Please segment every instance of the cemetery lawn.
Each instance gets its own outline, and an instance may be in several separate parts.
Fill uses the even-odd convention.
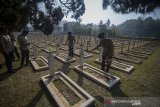
[[[93,96],[96,100],[96,105],[99,107],[103,107],[103,102],[105,98],[110,97],[160,97],[160,46],[148,59],[144,60],[143,61],[141,65],[125,62],[126,63],[134,65],[135,69],[131,74],[127,74],[123,72],[111,69],[110,73],[119,77],[121,82],[116,86],[111,89],[110,90],[94,82],[80,74],[73,69],[75,65],[79,65],[79,57],[75,56],[77,62],[71,63],[71,65],[63,72],[67,75],[80,86],[86,91]],[[14,67],[17,71],[16,73],[12,74],[8,74],[8,72],[6,72],[6,67],[4,64],[4,60],[1,54],[0,55],[0,60],[2,64],[3,62],[3,67],[0,71],[0,106],[3,107],[23,107],[21,106],[30,107],[55,107],[55,103],[44,86],[41,80],[41,76],[47,75],[49,73],[47,70],[38,72],[33,71],[31,67],[29,66],[24,66],[22,69],[18,68],[21,62],[17,61],[13,62]],[[99,65],[94,62],[97,57],[98,59],[98,54],[93,54],[93,57],[87,58],[86,57],[85,62],[98,68],[100,68],[100,65]],[[59,67],[63,65],[57,61],[58,62],[56,62]]]

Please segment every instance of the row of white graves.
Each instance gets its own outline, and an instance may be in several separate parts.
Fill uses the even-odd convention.
[[[142,60],[140,59],[144,59],[147,58],[149,54],[152,54],[150,53],[146,53],[134,50],[132,49],[138,48],[144,45],[145,44],[149,42],[145,42],[141,40],[130,40],[130,41],[122,43],[121,42],[121,47],[117,48],[120,49],[120,53],[119,54],[115,54],[114,57],[116,59],[124,61],[133,63],[140,64],[142,63]],[[126,48],[127,46],[127,49],[124,53],[124,48]]]
[[[124,52],[123,51],[122,49],[124,48],[122,46],[121,53],[121,54],[125,54],[124,55],[136,57],[144,59],[148,58],[149,55],[151,55],[151,52],[146,52],[135,50],[133,49],[143,46],[141,45],[137,45],[137,47],[134,46],[134,44],[138,44],[139,43],[143,41],[134,41],[133,44],[133,45],[132,49],[129,48],[130,44],[130,43],[129,41],[128,50]],[[137,43],[135,42],[139,42]],[[148,43],[148,42],[147,41],[147,43]],[[143,44],[143,45],[144,45],[145,44]],[[141,43],[141,44],[142,44],[142,43]]]
[[[141,40],[134,40],[124,43],[122,43],[121,50],[119,54],[115,54],[114,57],[116,59],[124,61],[133,63],[140,64],[142,63],[142,59],[145,59],[149,57],[149,55],[151,55],[155,50],[156,49],[154,45],[156,42]],[[125,52],[124,50],[124,46],[128,46],[128,48]]]
[[[57,42],[58,45],[56,47],[56,52],[48,52],[49,54],[48,60],[41,56],[37,56],[37,46],[35,45],[33,45],[33,53],[34,57],[32,58],[30,58],[32,64],[35,70],[42,70],[42,67],[44,67],[43,69],[44,71],[44,68],[47,69],[49,68],[49,74],[42,77],[41,78],[45,86],[48,90],[53,99],[56,101],[58,106],[63,107],[71,107],[69,106],[76,107],[83,107],[90,106],[92,107],[92,105],[94,102],[94,98],[88,93],[79,86],[72,80],[66,75],[61,71],[56,71],[55,68],[55,59],[59,60],[59,61],[63,62],[63,64],[67,63],[71,63],[72,61],[67,55],[59,51],[60,47],[62,46],[62,42]],[[80,73],[81,73],[89,78],[94,81],[110,89],[120,81],[120,77],[119,79],[118,77],[105,72],[93,66],[86,63],[84,63],[85,53],[83,48],[82,45],[78,52],[77,52],[80,57],[80,64],[76,66],[75,65],[75,70]],[[121,62],[113,61],[111,67],[116,69],[124,71],[128,73],[132,71],[133,70],[133,66],[122,63]],[[103,48],[100,48],[99,57],[100,58],[96,60],[96,62],[101,63],[102,59],[102,54]],[[62,91],[60,86],[58,85],[62,85],[62,89],[64,87],[68,89],[66,90],[71,90],[64,94]],[[76,50],[78,49],[75,49],[75,53],[76,55]],[[46,66],[48,67],[45,68],[45,65]],[[55,40],[58,41],[58,39]]]
[[[76,107],[84,107],[88,106],[92,107],[94,102],[94,98],[79,86],[66,75],[63,72],[59,71],[55,71],[54,60],[55,60],[57,55],[55,54],[50,54],[49,57],[48,61],[49,67],[49,74],[42,77],[41,78],[44,84],[48,90],[53,99],[56,101],[58,106],[63,107],[71,107],[69,106]],[[75,67],[76,71],[83,74],[89,78],[110,89],[111,88],[119,82],[120,78],[117,77],[103,71],[90,65],[86,63],[85,64],[83,58],[84,54],[83,47],[80,50],[80,65],[76,66]],[[62,85],[62,88],[64,88],[63,86],[67,87],[68,88],[66,93],[65,94],[61,92],[60,86],[56,86],[58,85],[57,84],[58,80],[61,86]],[[73,95],[77,98],[70,98],[67,97],[71,95]],[[76,101],[75,102],[73,100],[77,99],[78,96],[78,98],[80,100]],[[70,102],[71,99],[73,103],[74,102],[74,104]],[[71,91],[68,91],[69,90]],[[70,92],[72,93],[69,93]],[[69,95],[66,95],[67,94]]]

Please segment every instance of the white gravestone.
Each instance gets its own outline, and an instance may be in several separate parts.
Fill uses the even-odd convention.
[[[99,47],[99,60],[102,61],[102,59],[103,47]]]
[[[51,53],[49,53],[48,61],[49,67],[49,72],[50,76],[53,76],[55,72],[54,61],[54,55]]]
[[[83,56],[84,52],[83,47],[81,47],[80,54],[80,66],[83,70],[83,65],[84,61]]]
[[[37,48],[37,47],[34,43],[33,46],[33,54],[36,59],[38,53]]]
[[[56,54],[58,54],[60,49],[60,44],[58,43],[56,43]]]
[[[62,34],[61,39],[61,44],[63,44],[64,36]]]
[[[61,37],[59,37],[59,41],[58,42],[60,48],[62,44],[61,41]]]
[[[76,44],[74,44],[73,52],[75,53],[76,49]]]

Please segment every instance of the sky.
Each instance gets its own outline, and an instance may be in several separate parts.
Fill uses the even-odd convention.
[[[128,14],[121,14],[116,13],[109,7],[105,10],[103,10],[102,5],[102,0],[84,0],[85,4],[85,8],[86,8],[85,12],[82,17],[81,16],[82,22],[80,22],[84,24],[91,23],[98,24],[100,21],[101,20],[105,23],[109,18],[111,22],[111,24],[113,24],[117,25],[122,23],[127,20],[132,19],[137,19],[139,17],[145,18],[151,16],[156,19],[156,18],[160,18],[160,16],[159,11],[156,11],[152,13],[143,15],[141,14],[132,13]],[[76,20],[69,17],[71,16],[66,17],[68,18],[64,17],[63,20],[71,21],[75,21]]]

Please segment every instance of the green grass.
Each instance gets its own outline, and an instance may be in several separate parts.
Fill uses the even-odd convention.
[[[45,66],[45,64],[41,59],[37,59],[35,60],[39,67]]]
[[[79,57],[75,56],[76,60],[77,61],[73,63],[67,68],[65,68],[65,72],[63,72],[67,75],[80,86],[90,94],[96,99],[96,104],[100,107],[104,106],[103,105],[103,100],[107,97],[160,97],[160,63],[160,46],[148,59],[144,60],[142,64],[140,65],[135,64],[127,62],[124,63],[126,63],[134,65],[135,69],[131,74],[127,74],[123,72],[111,69],[110,73],[119,77],[121,82],[120,84],[114,87],[110,90],[92,81],[84,76],[73,70],[74,66],[79,64]],[[47,75],[49,73],[48,71],[34,72],[30,66],[26,66],[21,69],[17,70],[17,72],[13,74],[9,74],[6,72],[6,68],[4,64],[2,69],[0,71],[0,106],[3,107],[21,107],[25,106],[30,107],[55,107],[55,103],[54,101],[49,94],[41,81],[41,76]],[[99,56],[97,54],[93,54],[93,57],[92,57],[85,59],[85,63],[86,62],[98,68],[101,66],[97,64],[93,61]],[[62,68],[62,64],[60,62],[56,61],[56,69]],[[18,61],[13,62],[14,68],[18,68],[20,64],[20,62]],[[43,52],[39,53],[47,58],[47,54]],[[2,57],[2,56],[0,56],[0,60],[1,60],[3,64]],[[67,50],[66,53],[68,53]]]
[[[71,107],[72,106],[74,105],[81,100],[66,84],[61,80],[59,79],[54,81],[53,82],[53,83],[59,91],[59,92],[63,93],[62,94],[66,99],[68,101]]]

